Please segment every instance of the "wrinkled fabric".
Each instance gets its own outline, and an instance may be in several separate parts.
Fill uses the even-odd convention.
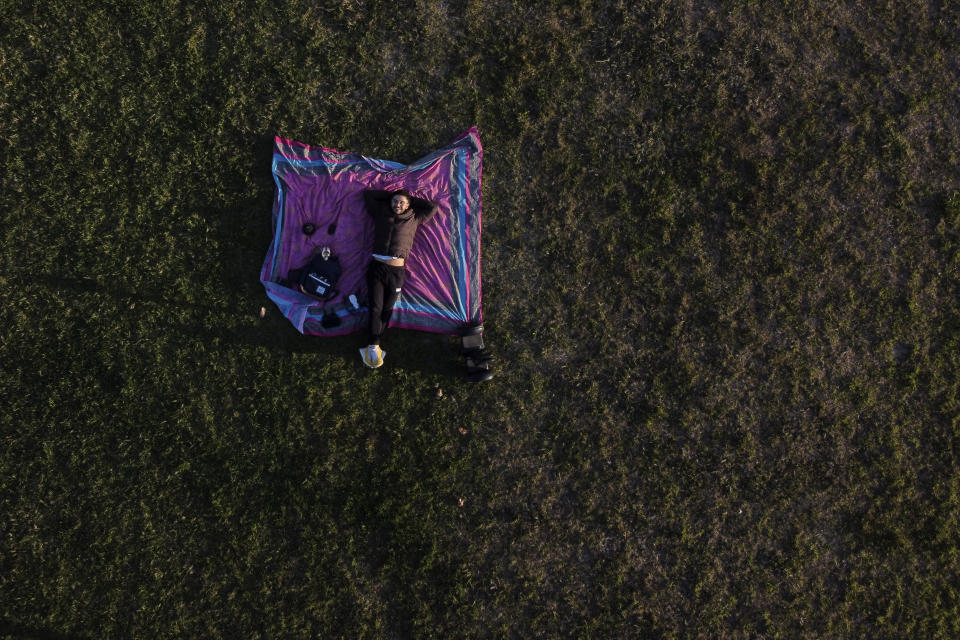
[[[475,126],[450,144],[408,165],[310,145],[276,137],[272,168],[276,189],[273,211],[273,237],[261,271],[261,280],[269,297],[302,334],[327,336],[341,335],[368,328],[366,269],[372,258],[373,220],[364,208],[363,189],[407,190],[415,196],[439,203],[438,213],[418,228],[410,256],[406,259],[407,279],[394,310],[390,326],[456,335],[466,325],[482,323],[480,267],[482,149]],[[334,298],[322,302],[295,290],[296,283],[286,281],[290,271],[302,268],[325,245],[339,260],[342,270]],[[341,322],[335,326],[322,324],[324,314],[336,314]],[[310,236],[302,232],[305,224],[312,224],[316,229]],[[351,294],[358,300],[359,309],[350,302]]]

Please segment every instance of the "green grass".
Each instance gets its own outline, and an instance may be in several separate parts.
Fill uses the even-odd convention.
[[[960,11],[949,2],[559,2],[247,2],[202,8],[183,2],[29,3],[0,1],[0,205],[4,251],[0,255],[0,637],[69,638],[648,638],[954,638],[960,635],[960,176]],[[301,336],[271,307],[257,278],[270,238],[272,136],[410,162],[476,124],[485,148],[483,280],[486,339],[497,355],[497,378],[479,386],[463,382],[454,338],[390,330],[386,368],[371,373],[358,362],[362,336],[326,340]]]

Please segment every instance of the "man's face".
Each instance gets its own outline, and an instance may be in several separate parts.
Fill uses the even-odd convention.
[[[410,206],[410,201],[406,196],[400,195],[395,195],[391,200],[391,207],[395,214],[403,214]]]

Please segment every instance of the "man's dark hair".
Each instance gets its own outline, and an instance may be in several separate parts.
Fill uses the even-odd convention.
[[[392,195],[393,196],[401,195],[407,197],[408,199],[412,199],[412,195],[408,190],[404,189],[400,189],[395,191],[394,191]]]

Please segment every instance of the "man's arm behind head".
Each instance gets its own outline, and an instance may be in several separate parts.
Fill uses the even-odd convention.
[[[420,223],[425,222],[434,216],[438,210],[438,203],[421,198],[411,197],[411,207],[414,211],[415,216]]]

